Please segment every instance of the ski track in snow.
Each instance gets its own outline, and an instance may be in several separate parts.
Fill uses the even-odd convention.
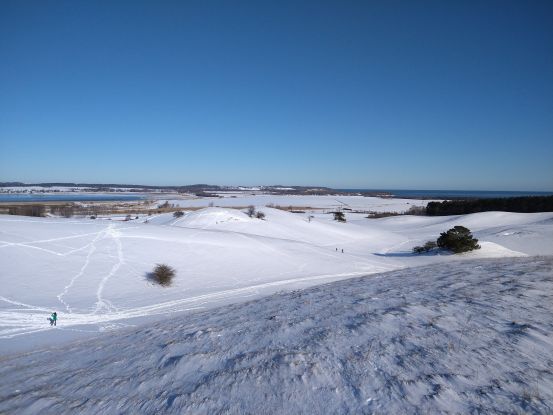
[[[112,267],[111,271],[107,275],[103,277],[99,284],[96,294],[97,298],[96,307],[94,313],[98,313],[104,309],[108,312],[119,310],[112,303],[103,297],[103,292],[106,284],[108,280],[116,274],[118,270],[124,262],[124,258],[122,246],[120,239],[119,240],[120,233],[118,229],[115,229],[113,225],[110,225],[107,231],[107,233],[112,239],[116,246],[118,262]]]
[[[11,243],[5,242],[0,248],[17,246],[44,251],[59,256],[67,256],[83,250],[89,248],[85,261],[79,272],[71,278],[69,282],[57,296],[58,300],[64,305],[68,313],[64,315],[64,322],[69,321],[68,327],[75,325],[104,323],[126,317],[113,317],[120,310],[102,295],[108,280],[113,277],[124,262],[122,247],[119,237],[120,233],[112,222],[107,227],[96,232],[53,238],[28,241],[24,243]],[[63,298],[67,295],[74,284],[85,272],[96,249],[96,243],[107,236],[111,238],[116,247],[118,261],[113,266],[109,273],[100,280],[96,293],[96,307],[93,314],[97,314],[104,309],[110,316],[97,319],[91,318],[90,315],[80,313],[74,314],[70,306]],[[0,339],[7,338],[44,331],[48,329],[43,322],[43,312],[49,313],[49,308],[23,303],[0,296],[0,300],[15,305],[25,308],[25,311],[39,311],[40,315],[19,312],[14,314],[13,310],[3,309],[0,313],[0,318],[4,321],[3,326],[8,328],[0,329]],[[62,253],[31,245],[34,244],[55,242],[86,237],[95,235],[93,241],[83,246]],[[137,313],[132,311],[124,315],[132,315]],[[142,316],[149,315],[146,309]],[[72,330],[64,326],[63,330]],[[128,227],[125,229],[132,229],[137,227]],[[79,332],[84,330],[73,329]],[[31,221],[17,221],[21,222],[33,222]]]
[[[112,222],[106,228],[96,232],[73,235],[61,237],[27,241],[23,242],[12,243],[4,241],[0,241],[0,248],[13,247],[20,247],[39,250],[54,255],[64,257],[77,253],[88,248],[89,250],[86,257],[85,262],[78,273],[70,279],[69,283],[64,288],[62,292],[57,295],[58,300],[64,305],[68,313],[72,313],[72,309],[62,298],[66,296],[73,285],[85,272],[90,262],[91,257],[96,249],[96,243],[101,239],[107,236],[111,237],[116,247],[118,261],[107,275],[103,277],[98,286],[96,294],[97,299],[95,313],[97,313],[103,309],[109,312],[119,310],[111,302],[103,297],[103,291],[107,282],[117,271],[124,262],[122,247],[120,240],[120,232]],[[48,243],[84,238],[92,235],[96,236],[93,241],[77,248],[73,248],[65,252],[59,252],[44,248],[31,245],[35,244]],[[0,298],[4,301],[20,305],[23,303],[14,302],[3,297]],[[36,309],[47,310],[47,309],[35,306],[28,306]],[[130,229],[139,228],[137,226],[125,227],[126,230]],[[34,222],[32,221],[25,221],[15,220],[15,222]],[[80,224],[82,222],[68,222]]]
[[[232,298],[243,298],[258,294],[260,290],[294,284],[299,282],[322,281],[337,278],[344,278],[368,275],[368,270],[363,272],[340,274],[330,274],[282,280],[233,289],[220,291],[192,297],[123,310],[118,309],[109,303],[105,307],[107,312],[99,313],[95,309],[93,313],[71,313],[63,316],[63,328],[85,325],[99,325],[128,319],[202,309],[204,305],[219,300],[224,300]],[[49,330],[49,327],[45,327],[44,318],[44,312],[49,312],[49,309],[26,304],[24,306],[29,310],[41,311],[40,314],[25,313],[2,310],[0,314],[0,320],[6,329],[0,329],[0,339],[7,339],[31,333]],[[23,304],[0,296],[0,300],[16,305],[23,305]],[[374,272],[383,272],[384,268]],[[106,302],[102,297],[101,301]]]
[[[77,239],[97,234],[97,231],[92,233],[80,234],[63,237],[46,239],[23,242],[16,243],[12,243],[4,241],[0,241],[4,245],[0,245],[0,248],[11,247],[17,246],[44,251],[58,256],[67,256],[85,249],[91,245],[87,244],[81,247],[72,249],[66,252],[59,252],[31,245],[32,244],[38,244],[43,243],[56,242],[64,240]]]
[[[90,262],[91,257],[96,249],[96,243],[99,239],[105,235],[106,230],[102,230],[98,232],[97,231],[96,236],[92,242],[85,246],[90,247],[86,257],[85,262],[78,273],[70,280],[69,284],[65,286],[63,291],[57,295],[58,300],[64,305],[68,313],[72,313],[72,309],[63,299],[64,296],[68,294],[69,291],[73,285],[84,273]]]

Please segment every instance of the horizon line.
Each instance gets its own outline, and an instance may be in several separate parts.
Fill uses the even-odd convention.
[[[553,193],[553,189],[547,190],[507,190],[485,189],[459,189],[453,188],[449,189],[427,188],[391,188],[353,187],[332,187],[321,185],[307,185],[289,184],[285,185],[279,184],[269,185],[265,184],[249,185],[227,185],[199,183],[171,185],[163,184],[164,185],[113,183],[85,183],[53,181],[51,182],[27,183],[18,181],[4,181],[0,183],[0,187],[24,187],[37,186],[46,187],[63,186],[67,187],[84,186],[115,186],[122,187],[167,188],[190,187],[198,186],[209,187],[251,188],[255,187],[282,188],[288,187],[305,188],[320,188],[343,191],[372,191],[376,192],[383,191],[422,191],[445,192],[487,192],[540,193]]]

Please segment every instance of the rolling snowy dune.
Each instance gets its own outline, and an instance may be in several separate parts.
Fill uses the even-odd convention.
[[[250,218],[241,211],[223,208],[208,208],[188,213],[178,220],[169,213],[131,221],[41,218],[0,216],[0,261],[3,265],[0,298],[0,353],[10,353],[102,332],[107,333],[118,328],[145,323],[179,312],[187,312],[262,296],[283,289],[295,289],[325,282],[408,267],[447,261],[477,258],[553,254],[553,213],[535,214],[520,214],[493,212],[462,216],[432,218],[428,217],[404,216],[371,220],[355,214],[347,214],[348,223],[336,223],[329,214],[296,214],[259,206],[266,215],[265,220]],[[414,256],[411,251],[413,246],[437,236],[455,224],[469,226],[480,240],[482,250],[461,255],[437,254]],[[145,277],[157,263],[167,263],[177,270],[174,284],[168,288],[153,286]],[[61,318],[54,335],[45,318],[55,309]]]
[[[549,257],[464,261],[400,270],[374,276],[350,279],[292,292],[281,293],[242,304],[236,304],[164,320],[138,329],[128,329],[95,339],[3,359],[0,366],[0,412],[22,414],[109,414],[166,413],[170,414],[317,413],[550,413],[553,408],[553,259]]]

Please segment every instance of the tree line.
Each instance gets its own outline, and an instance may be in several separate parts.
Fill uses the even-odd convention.
[[[449,200],[441,202],[429,202],[425,210],[426,215],[432,216],[456,215],[490,211],[500,211],[526,213],[545,212],[553,212],[553,196],[526,196],[524,197],[498,198],[488,199],[454,200]]]

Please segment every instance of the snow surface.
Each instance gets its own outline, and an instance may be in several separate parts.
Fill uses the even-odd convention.
[[[0,412],[22,414],[153,414],[332,413],[551,413],[553,409],[553,263],[552,257],[450,262],[336,282],[298,291],[277,294],[243,304],[236,304],[167,319],[139,329],[128,329],[95,339],[7,358],[0,364]],[[127,236],[131,230],[109,228],[103,232],[120,232]],[[109,234],[105,244],[118,245]],[[99,248],[102,236],[93,235]],[[168,228],[172,234],[183,230]],[[60,327],[49,330],[55,335]]]
[[[216,207],[245,207],[251,205],[262,207],[269,205],[287,207],[291,206],[318,209],[332,210],[345,208],[355,210],[381,212],[404,212],[408,210],[413,206],[426,206],[431,200],[388,198],[356,196],[324,195],[309,196],[303,195],[284,195],[254,194],[242,193],[232,194],[218,193],[223,198],[203,198],[180,200],[182,199],[168,200],[168,202],[177,206],[186,207],[207,207],[212,204]]]
[[[525,214],[490,212],[461,216],[437,217],[402,216],[379,219],[365,219],[364,215],[347,213],[347,223],[334,222],[331,214],[296,214],[260,206],[267,220],[252,219],[237,209],[209,208],[187,213],[177,220],[170,214],[155,215],[131,221],[19,217],[0,215],[0,262],[2,266],[2,282],[0,294],[0,354],[12,353],[100,333],[106,334],[123,327],[150,322],[178,312],[188,312],[258,297],[283,289],[296,289],[326,282],[413,266],[478,258],[553,254],[553,213]],[[462,255],[452,255],[440,252],[426,255],[412,255],[412,247],[436,236],[457,224],[468,226],[480,240],[483,249]],[[167,289],[152,285],[146,277],[157,263],[167,263],[178,271],[173,285]],[[58,327],[54,336],[45,318],[55,309],[59,315]]]

